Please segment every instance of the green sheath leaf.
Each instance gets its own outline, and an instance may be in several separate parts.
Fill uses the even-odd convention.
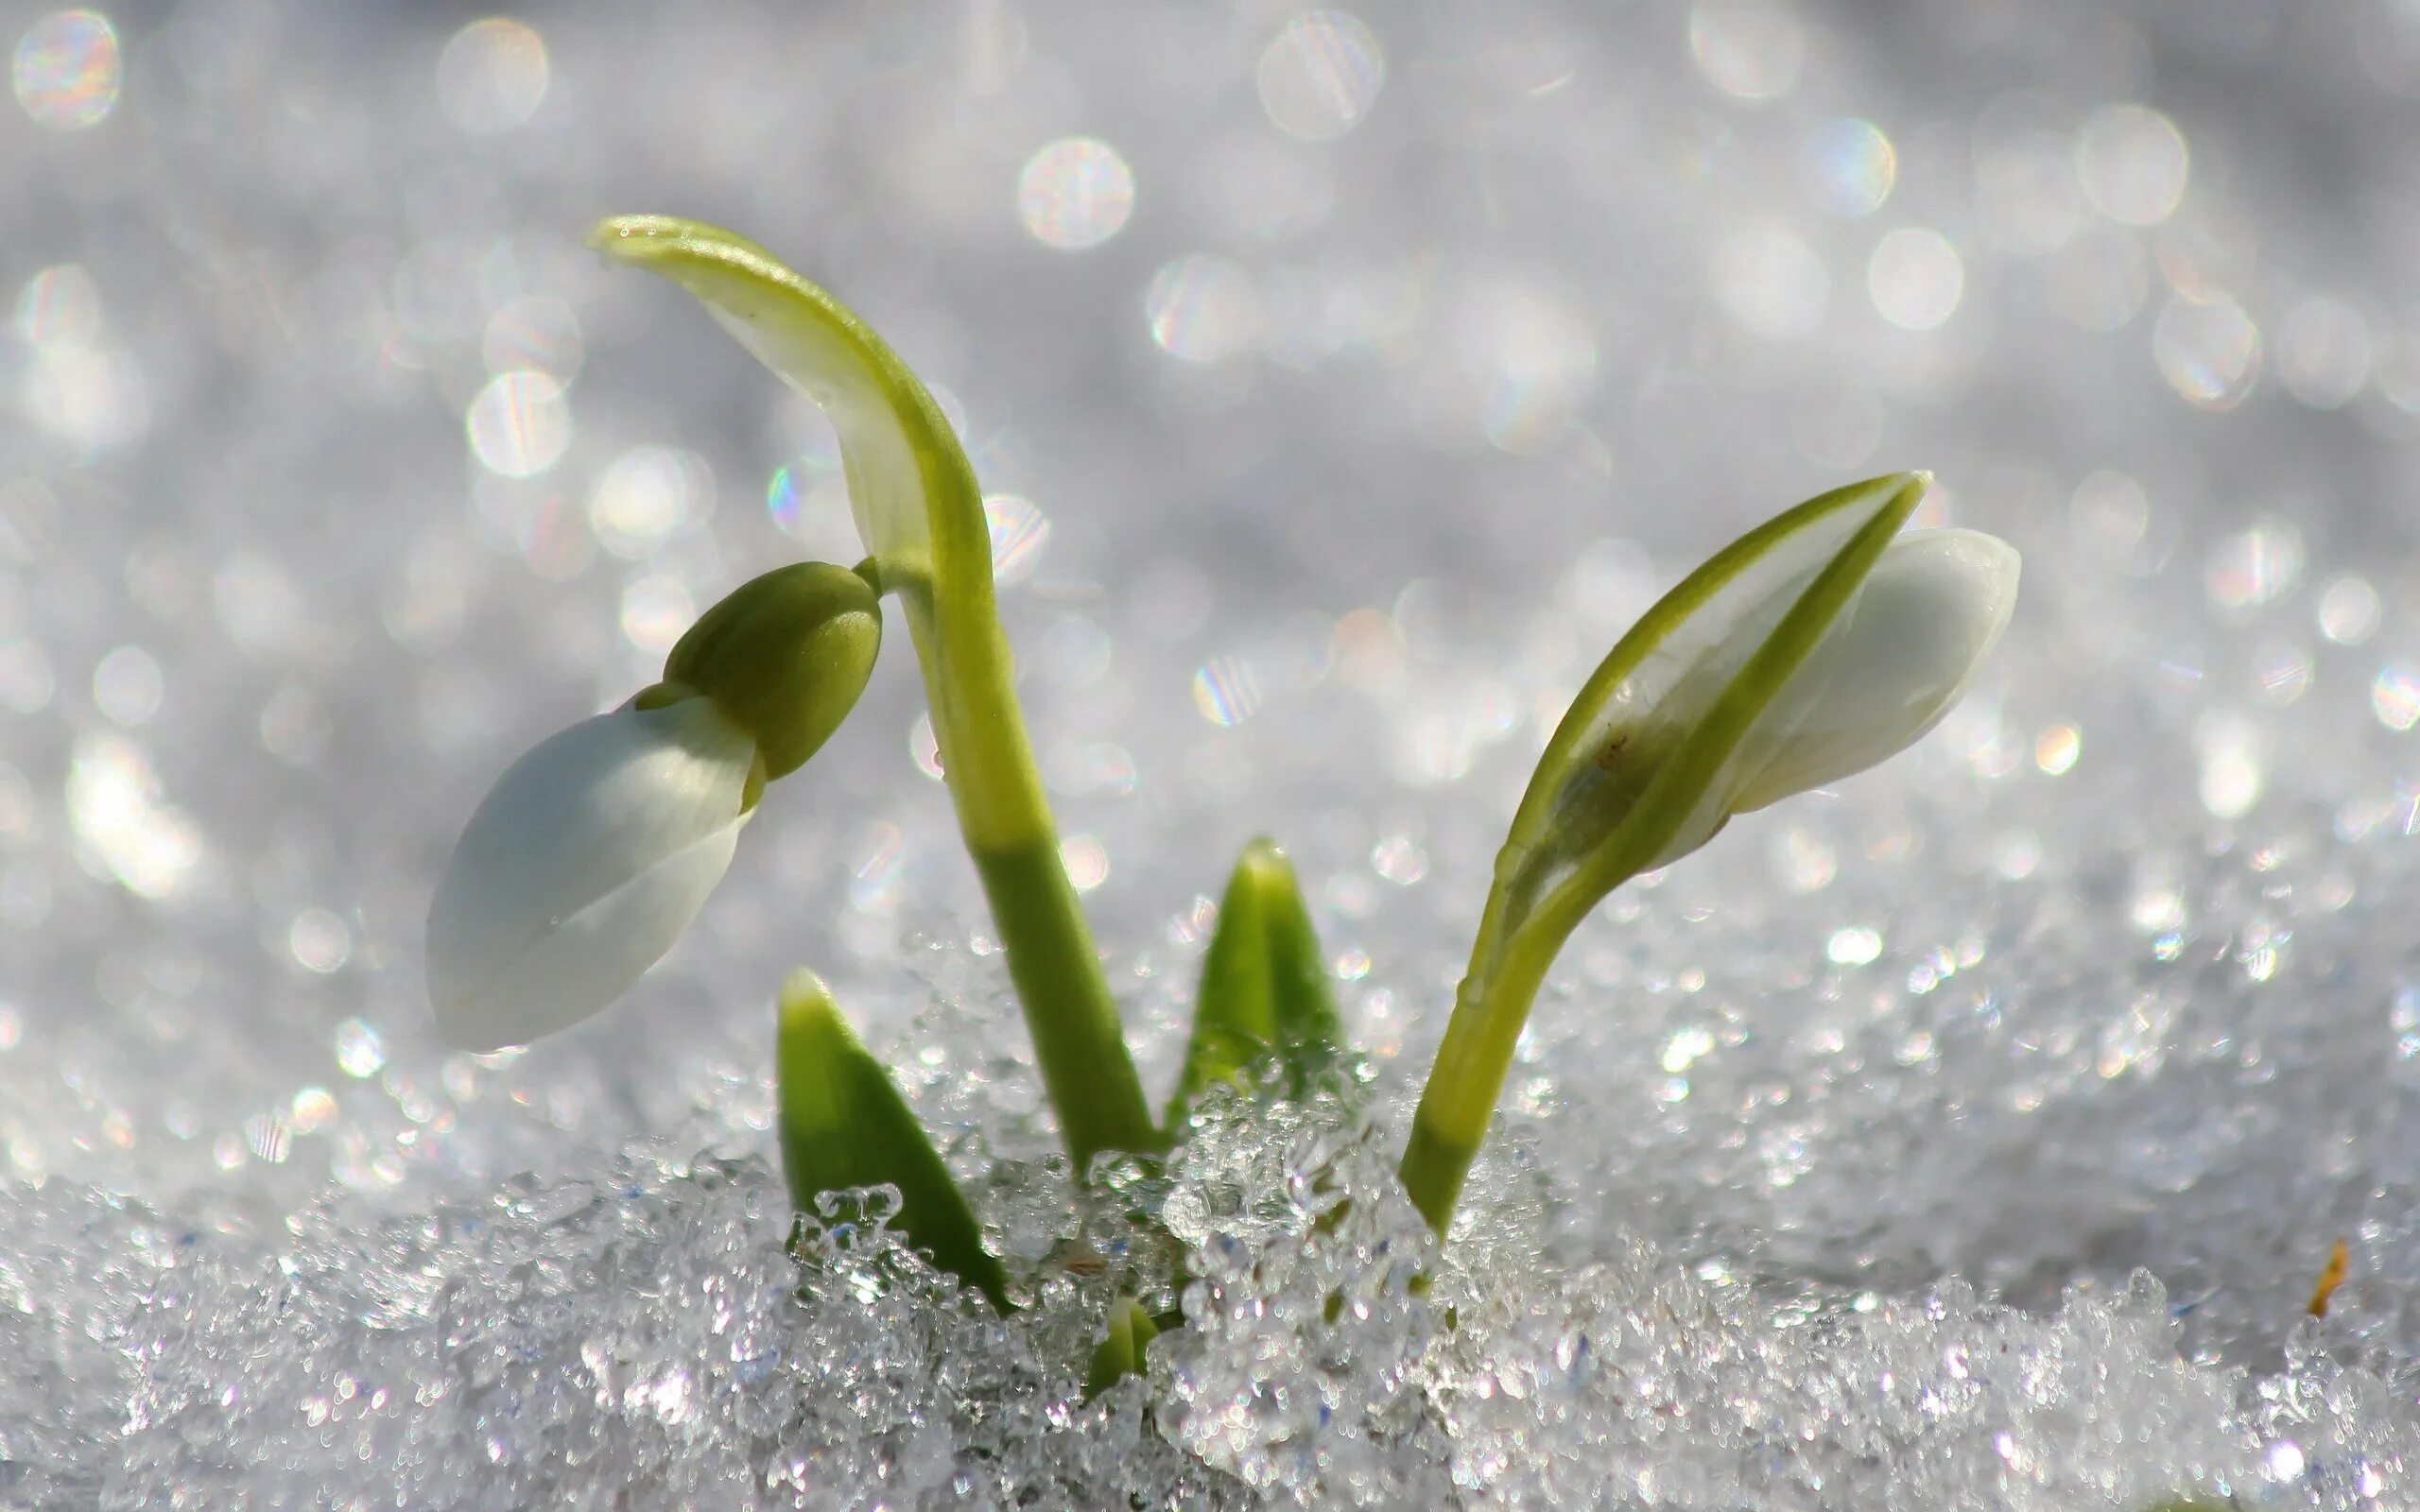
[[[793,1208],[808,1212],[821,1193],[888,1184],[899,1190],[902,1205],[893,1226],[939,1266],[979,1291],[1000,1311],[1009,1311],[1005,1271],[982,1245],[979,1225],[942,1159],[886,1072],[851,1031],[826,986],[810,971],[794,971],[782,988],[776,1058],[780,1143]]]
[[[1140,1303],[1132,1297],[1120,1296],[1109,1308],[1106,1335],[1094,1353],[1084,1384],[1084,1397],[1087,1401],[1108,1390],[1126,1375],[1145,1375],[1145,1349],[1160,1332]]]
[[[1231,874],[1201,971],[1191,1041],[1166,1120],[1170,1130],[1182,1130],[1187,1105],[1213,1084],[1236,1081],[1247,1067],[1274,1052],[1281,1057],[1291,1094],[1304,1091],[1310,1076],[1340,1049],[1341,1032],[1326,966],[1291,866],[1273,842],[1264,837],[1248,843]]]

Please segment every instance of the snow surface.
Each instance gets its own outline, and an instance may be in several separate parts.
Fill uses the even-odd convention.
[[[0,1507],[1391,1506],[1837,1509],[2420,1506],[2420,221],[2411,213],[2420,13],[2397,4],[1416,4],[1305,12],[1260,4],[537,6],[482,23],[446,7],[103,3],[105,12],[6,12],[0,452]],[[1057,1148],[932,758],[903,636],[846,730],[766,801],[700,927],[620,1007],[527,1052],[451,1055],[428,1023],[419,946],[430,885],[462,818],[515,753],[644,683],[690,615],[767,565],[856,556],[829,432],[675,292],[579,249],[596,216],[662,209],[738,227],[853,302],[944,395],[983,476],[1036,747],[1148,1075],[1167,1085],[1226,865],[1264,831],[1299,865],[1364,1060],[1305,1106],[1215,1101],[1170,1168],[1113,1161],[1080,1196]],[[1845,478],[1908,466],[1942,480],[1923,518],[1994,530],[2026,553],[2024,601],[1962,711],[1886,768],[1747,818],[1583,927],[1543,996],[1452,1242],[1440,1251],[1389,1174],[1515,796],[1564,698],[1653,593],[1754,520]],[[878,1193],[838,1198],[794,1237],[769,1138],[771,994],[793,964],[822,971],[942,1136],[1030,1306],[1002,1321],[897,1247]],[[1136,1381],[1085,1405],[1077,1383],[1117,1291],[1186,1313]],[[2306,1306],[2339,1238],[2348,1276],[2319,1321]]]

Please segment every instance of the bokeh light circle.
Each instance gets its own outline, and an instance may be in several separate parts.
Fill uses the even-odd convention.
[[[1289,21],[1262,53],[1255,71],[1255,85],[1265,113],[1281,131],[1305,141],[1327,141],[1351,131],[1368,114],[1382,91],[1386,74],[1383,52],[1376,38],[1361,21],[1346,11],[1327,9],[1311,11]]]
[[[551,469],[568,447],[573,434],[569,405],[562,384],[547,372],[517,369],[497,375],[480,389],[466,410],[465,428],[474,454],[485,468],[504,477],[531,477]]]
[[[1824,122],[1809,134],[1803,149],[1802,163],[1805,180],[1817,204],[1831,214],[1853,218],[1874,214],[1889,198],[1896,182],[1898,167],[1896,149],[1889,137],[1872,122],[1855,117]]]
[[[123,79],[123,60],[117,32],[109,18],[96,10],[78,9],[51,13],[34,22],[19,38],[12,60],[12,85],[19,104],[37,124],[55,130],[78,130],[96,126],[110,115],[119,100]]]
[[[1939,233],[1925,228],[1904,227],[1884,235],[1871,257],[1868,271],[1868,291],[1877,311],[1889,323],[1909,331],[1929,331],[1946,322],[1957,309],[1963,292],[1963,263],[1954,247]]]
[[[2088,198],[2104,215],[2123,224],[2139,227],[2157,225],[2175,212],[2184,198],[2189,171],[2187,146],[2182,132],[2167,115],[2141,105],[2118,105],[2096,112],[2084,125],[2077,149],[2076,172]]]
[[[475,135],[495,134],[524,124],[533,116],[547,94],[552,70],[544,39],[534,27],[510,17],[492,17],[472,22],[455,32],[441,54],[437,67],[436,87],[441,108],[457,128]]]
[[[2153,335],[2153,356],[2162,374],[2178,394],[2198,407],[2213,410],[2231,409],[2248,394],[2256,378],[2262,358],[2262,340],[2257,327],[2238,304],[2225,299],[2202,304],[2178,298],[2162,312]]]
[[[1115,236],[1132,215],[1136,185],[1130,166],[1114,146],[1094,137],[1074,137],[1052,142],[1035,152],[1025,164],[1019,179],[1017,204],[1024,229],[1046,246],[1063,250],[1081,250],[1096,247]]]

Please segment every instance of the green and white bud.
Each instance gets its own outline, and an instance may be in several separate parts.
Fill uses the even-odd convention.
[[[1918,531],[1898,539],[1930,480],[1901,472],[1840,489],[1785,512],[1720,551],[1643,614],[1582,688],[1542,756],[1503,848],[1470,963],[1417,1113],[1402,1169],[1408,1191],[1440,1234],[1444,1231],[1541,982],[1569,934],[1615,886],[1703,846],[1732,816],[1877,765],[1932,730],[1963,693],[2011,618],[2020,569],[2015,549],[1979,531]]]
[[[1733,816],[1866,769],[1905,748],[1935,726],[1962,695],[2008,623],[2015,602],[2020,559],[2007,542],[1974,530],[1898,531],[1921,499],[1927,479],[1902,473],[1836,491],[1774,520],[1719,555],[1645,614],[1582,690],[1542,760],[1509,845],[1515,884],[1535,900],[1575,882],[1599,896],[1629,875],[1671,862],[1703,845]]]
[[[2003,540],[1971,529],[1915,530],[1890,541],[1853,594],[1754,713],[1753,723],[1691,802],[1688,816],[1644,866],[1664,866],[1703,845],[1730,818],[1865,770],[1902,751],[1934,728],[1962,696],[2010,620],[2020,576],[2019,554]],[[1577,769],[1569,784],[1567,818],[1594,804],[1595,823],[1581,819],[1577,831],[1608,835],[1768,644],[1783,615],[1827,559],[1818,556],[1762,596],[1718,594],[1676,629],[1671,639],[1688,646],[1685,663],[1644,708],[1635,684],[1617,688],[1610,706],[1625,710],[1599,737],[1591,768]],[[1772,554],[1785,561],[1804,548],[1785,541]]]
[[[2008,624],[2015,606],[2021,565],[2017,550],[1999,538],[1970,529],[1914,530],[1892,541],[1842,620],[1790,679],[1749,733],[1731,809],[1751,812],[1876,765],[1928,733],[1961,699]]]
[[[590,1017],[620,995],[680,939],[725,872],[767,781],[795,770],[832,734],[864,690],[879,645],[880,622],[873,586],[860,575],[827,563],[781,567],[743,585],[704,614],[670,652],[664,679],[616,710],[564,729],[514,762],[475,811],[448,861],[432,899],[427,934],[427,988],[440,1028],[457,1044],[477,1051],[527,1042]]]

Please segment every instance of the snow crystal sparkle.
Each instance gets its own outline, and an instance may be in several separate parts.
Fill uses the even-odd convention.
[[[1,175],[24,234],[0,335],[0,1498],[40,1506],[312,1503],[369,1484],[411,1505],[976,1503],[1911,1508],[2392,1507],[2411,1503],[2420,1332],[2420,994],[2407,920],[2420,911],[2420,653],[2408,464],[2420,392],[2396,178],[2420,54],[2409,8],[2048,4],[1372,7],[517,8],[510,22],[398,7],[101,3],[17,13]],[[420,932],[449,840],[514,754],[646,685],[694,614],[783,560],[855,561],[849,487],[827,428],[670,298],[599,270],[579,229],[625,203],[729,217],[851,300],[948,403],[984,496],[1029,501],[1051,535],[998,600],[1046,796],[1104,869],[1085,902],[1151,1111],[1176,1082],[1228,865],[1257,830],[1283,837],[1357,1060],[1293,1103],[1210,1091],[1177,1161],[1072,1177],[945,791],[921,770],[906,638],[804,776],[761,803],[712,902],[623,1006],[521,1051],[461,1053],[429,1024]],[[1661,591],[1773,507],[1908,459],[1939,471],[1931,524],[1988,531],[2024,554],[2024,602],[1965,700],[1892,765],[1760,811],[1605,901],[1547,972],[1443,1249],[1390,1177],[1521,784],[1598,656]],[[789,1222],[768,1051],[771,986],[811,959],[936,1146],[1028,1307],[1007,1318],[917,1259],[878,1192]],[[1107,143],[1128,176],[1070,180],[1098,242],[1059,247],[1027,229],[1025,166],[1065,141]],[[1115,1296],[1169,1320],[1130,1379],[1084,1401],[1084,1375]],[[1194,679],[1212,664],[1253,672],[1247,718],[1206,720]],[[2321,1320],[2306,1309],[2340,1237],[2348,1263]]]

